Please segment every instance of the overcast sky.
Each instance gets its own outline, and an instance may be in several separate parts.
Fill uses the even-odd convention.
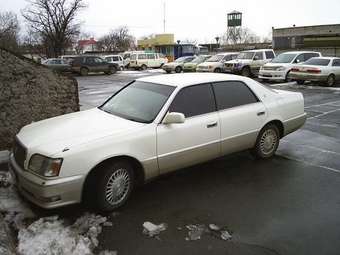
[[[272,27],[285,27],[294,25],[298,26],[322,24],[331,24],[340,23],[340,0],[282,0],[278,1],[270,0],[208,0],[203,1],[195,0],[124,0],[120,1],[116,0],[85,0],[88,6],[78,17],[83,23],[83,30],[98,37],[112,29],[123,25],[128,26],[131,31],[137,38],[146,35],[163,32],[163,3],[166,2],[166,32],[175,34],[176,40],[194,39],[201,43],[214,41],[214,37],[221,35],[226,31],[227,23],[227,13],[236,10],[243,13],[243,26],[247,27],[257,34],[263,37],[268,36]],[[28,3],[24,0],[0,0],[0,11],[15,11],[20,17],[20,12]]]

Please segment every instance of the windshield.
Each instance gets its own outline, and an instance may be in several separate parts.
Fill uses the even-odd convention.
[[[207,62],[217,62],[221,61],[224,57],[224,55],[215,55],[213,56],[206,61]]]
[[[237,59],[253,59],[253,58],[255,54],[255,52],[241,52],[237,57]]]
[[[193,60],[190,62],[195,63],[201,63],[207,58],[203,56],[199,56],[197,57]]]
[[[99,108],[102,110],[109,113],[129,120],[146,123],[151,123],[155,118],[175,88],[171,86],[156,84],[138,81],[135,81],[119,92],[110,99],[103,105]]]
[[[329,64],[330,60],[328,59],[314,58],[312,58],[308,60],[303,64],[306,65],[310,65],[323,66],[327,66]]]
[[[181,57],[177,59],[173,62],[175,62],[180,63],[185,61],[186,59],[186,57]]]
[[[272,63],[291,63],[293,61],[297,54],[288,54],[284,53],[286,54],[281,54],[277,56],[277,57],[272,60]]]

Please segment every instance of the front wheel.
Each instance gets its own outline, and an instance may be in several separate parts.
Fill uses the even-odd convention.
[[[302,85],[306,82],[303,80],[298,80],[296,81],[298,85]]]
[[[177,73],[181,73],[182,72],[182,68],[179,66],[178,65],[175,69],[176,74]]]
[[[147,66],[146,65],[142,65],[141,68],[143,71],[147,69]]]
[[[98,171],[99,175],[97,176],[95,184],[96,186],[96,190],[95,195],[96,197],[94,202],[97,209],[101,211],[111,211],[124,205],[131,193],[133,189],[134,185],[134,173],[132,165],[127,161],[123,160],[119,160],[110,164],[106,164],[102,171]]]
[[[251,151],[253,155],[257,158],[261,158],[263,159],[272,157],[275,153],[279,145],[280,136],[279,135],[279,131],[276,125],[272,124],[269,124],[264,127],[260,132],[256,141],[255,147]]]
[[[250,68],[248,67],[243,67],[243,69],[241,71],[241,75],[245,77],[250,77],[251,73]]]
[[[335,76],[332,74],[328,76],[327,81],[327,86],[329,87],[333,87],[335,84]]]
[[[213,71],[216,73],[221,73],[221,69],[219,68],[217,68]]]

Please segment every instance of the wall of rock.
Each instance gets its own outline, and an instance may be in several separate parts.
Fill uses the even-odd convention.
[[[32,122],[76,111],[79,111],[78,83],[74,78],[57,73],[49,69],[26,58],[0,48],[0,151],[10,148],[17,132],[24,126]]]

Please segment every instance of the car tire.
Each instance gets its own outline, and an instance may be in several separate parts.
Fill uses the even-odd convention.
[[[214,73],[221,73],[221,68],[215,68],[214,71]]]
[[[143,64],[141,67],[141,70],[144,70],[142,71],[147,70],[147,66]]]
[[[134,173],[132,165],[129,161],[125,160],[118,160],[109,162],[105,164],[95,173],[98,173],[94,176],[95,180],[92,182],[95,187],[93,191],[92,189],[93,194],[92,199],[93,197],[92,205],[98,210],[102,212],[108,212],[116,209],[124,205],[130,196],[132,191],[134,187]]]
[[[88,68],[82,67],[80,70],[81,77],[82,76],[87,76],[89,71]]]
[[[298,85],[302,85],[306,82],[303,80],[298,80],[296,81]]]
[[[241,71],[241,75],[245,77],[250,77],[251,73],[250,68],[246,66],[247,67],[243,67]]]
[[[169,74],[172,72],[170,70],[166,70],[166,73]]]
[[[268,124],[261,130],[257,138],[256,143],[254,147],[251,151],[251,152],[255,157],[260,159],[264,159],[272,157],[275,153],[279,145],[280,135],[278,128],[275,124]]]
[[[177,73],[181,73],[182,72],[182,68],[179,66],[178,65],[175,69],[176,74]]]
[[[291,78],[289,78],[290,71],[288,71],[285,77],[285,80],[283,81],[287,82],[291,82],[292,81]]]
[[[333,87],[335,84],[335,76],[332,74],[330,74],[327,79],[327,86],[329,87]]]

